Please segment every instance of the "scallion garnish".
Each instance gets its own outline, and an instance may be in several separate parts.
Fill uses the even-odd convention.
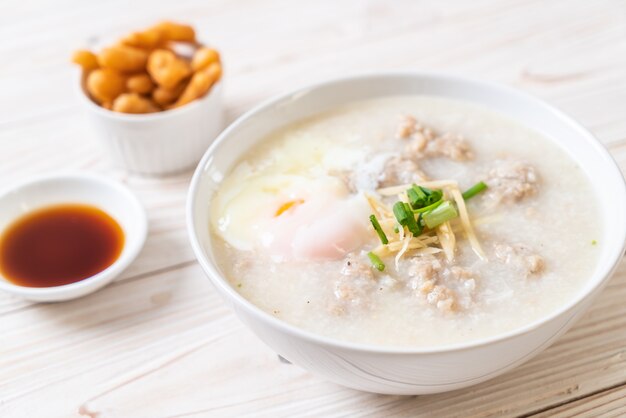
[[[415,236],[421,235],[422,229],[417,223],[413,212],[410,204],[403,202],[399,201],[394,204],[393,209],[394,214],[398,222],[402,226],[406,226],[411,233]]]
[[[431,192],[428,194],[427,205],[430,205],[435,203],[439,201],[443,198],[443,194],[442,190],[430,190],[422,187],[422,190],[428,190]]]
[[[454,206],[450,201],[445,201],[432,210],[421,215],[425,223],[428,228],[432,229],[443,223],[452,219],[458,216],[458,212]]]
[[[432,205],[437,202],[441,200],[443,196],[443,192],[440,190],[432,190],[425,187],[419,186],[412,184],[411,188],[407,189],[407,196],[411,206],[412,210],[417,210]]]
[[[415,237],[419,236],[422,232],[423,230],[422,225],[418,223],[412,210],[410,205],[407,203],[405,203],[405,207],[407,212],[411,214],[410,215],[407,221],[406,225],[409,230]]]
[[[467,200],[487,189],[489,187],[482,181],[477,183],[462,193],[463,200]]]
[[[417,209],[425,206],[428,196],[420,187],[413,184],[411,188],[407,189],[407,196],[412,208]]]
[[[445,201],[442,199],[441,199],[436,202],[428,206],[418,209],[414,209],[413,212],[416,213],[424,213],[432,210]]]
[[[367,255],[372,264],[377,270],[382,271],[385,269],[385,266],[381,259],[375,254],[373,252],[369,252]]]
[[[394,204],[393,208],[393,212],[396,218],[396,219],[401,226],[406,226],[407,220],[411,215],[412,217],[412,210],[409,214],[406,209],[404,202],[399,201]]]
[[[384,244],[388,244],[388,239],[380,224],[375,215],[371,214],[373,215],[370,215],[370,220],[373,227],[377,233],[383,245]]]

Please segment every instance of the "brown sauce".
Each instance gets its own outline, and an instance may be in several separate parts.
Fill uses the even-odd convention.
[[[94,275],[110,266],[119,256],[124,245],[124,233],[119,224],[109,215],[96,207],[80,204],[64,204],[47,207],[25,214],[7,227],[0,237],[0,273],[11,282],[20,286],[35,287],[50,287],[73,283]]]

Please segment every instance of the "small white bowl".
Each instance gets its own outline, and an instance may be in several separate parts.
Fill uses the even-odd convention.
[[[82,81],[79,81],[78,94],[103,148],[109,155],[115,165],[134,173],[149,175],[164,175],[180,172],[193,167],[199,160],[204,152],[223,128],[222,83],[220,79],[205,96],[179,108],[150,114],[126,114],[105,109],[92,101],[83,89]]]
[[[6,227],[22,215],[34,210],[54,204],[76,203],[92,205],[101,209],[115,219],[124,231],[125,240],[122,252],[114,263],[104,270],[90,277],[77,282],[65,285],[41,288],[20,286],[12,283],[0,274],[0,289],[32,301],[63,301],[83,296],[99,289],[111,282],[136,258],[144,244],[147,234],[147,217],[145,211],[136,196],[126,187],[119,183],[100,176],[83,173],[69,173],[36,177],[19,183],[0,193],[0,236]]]
[[[327,82],[301,89],[263,103],[241,117],[223,132],[203,157],[192,179],[187,204],[187,223],[193,249],[202,267],[215,287],[246,325],[254,331],[264,342],[289,361],[339,384],[365,391],[389,394],[425,394],[453,390],[473,385],[494,377],[526,361],[543,350],[571,327],[590,305],[593,299],[606,284],[622,257],[626,241],[626,188],[621,172],[605,148],[587,131],[566,115],[537,99],[509,87],[443,74],[419,72],[397,72],[351,77]],[[386,347],[340,341],[303,330],[280,320],[258,308],[232,288],[219,268],[213,248],[209,225],[209,209],[211,199],[224,177],[238,160],[266,135],[293,122],[353,101],[378,97],[410,94],[425,94],[470,101],[499,112],[543,133],[567,152],[595,182],[602,219],[612,220],[604,225],[602,250],[595,269],[576,296],[547,316],[524,326],[495,336],[458,344],[420,348],[404,347]]]

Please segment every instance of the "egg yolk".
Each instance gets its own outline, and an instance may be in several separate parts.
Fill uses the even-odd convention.
[[[304,200],[300,199],[296,200],[294,200],[286,202],[281,205],[276,212],[275,216],[277,217],[281,215],[285,212],[289,210],[293,207],[300,204],[304,203]]]
[[[264,252],[277,261],[284,260],[319,260],[340,259],[349,252],[357,249],[369,238],[368,225],[369,207],[365,198],[360,195],[352,195],[342,181],[335,177],[325,176],[314,178],[295,175],[258,176],[246,182],[245,186],[230,195],[228,199],[222,197],[224,203],[212,221],[217,223],[217,229],[227,242],[239,249]]]

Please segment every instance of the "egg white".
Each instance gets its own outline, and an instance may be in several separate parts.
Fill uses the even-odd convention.
[[[304,132],[290,136],[285,142],[269,144],[247,160],[242,162],[225,178],[214,198],[211,209],[211,221],[214,231],[232,246],[240,250],[265,252],[277,260],[295,259],[313,260],[341,258],[348,252],[359,248],[368,237],[368,223],[369,207],[365,198],[361,195],[351,193],[340,174],[366,166],[367,149],[342,142],[330,137],[302,138],[308,134]]]

